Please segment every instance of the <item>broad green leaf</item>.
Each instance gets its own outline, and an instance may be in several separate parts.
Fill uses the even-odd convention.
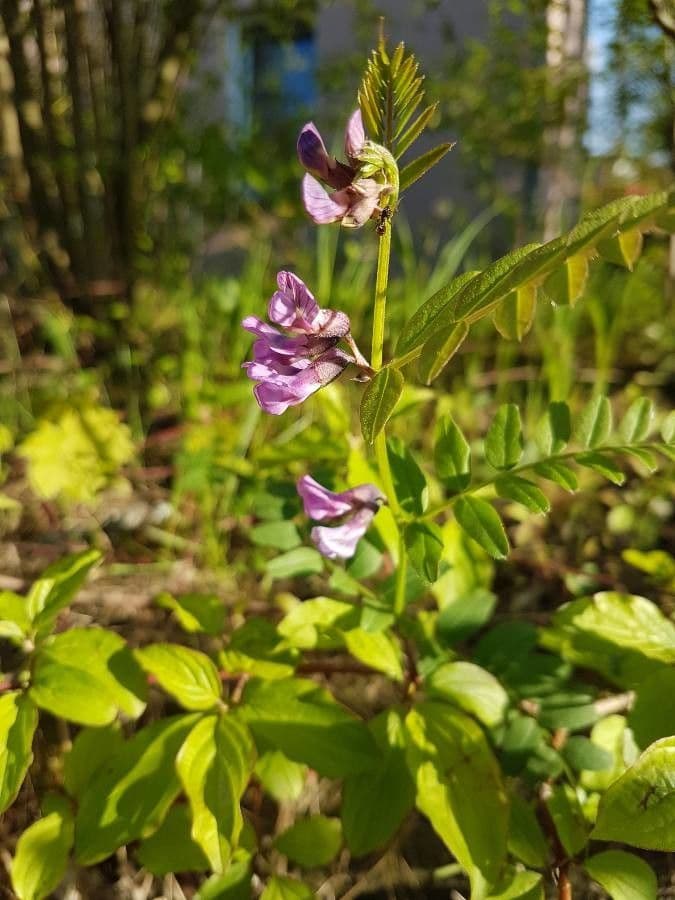
[[[471,452],[470,447],[461,430],[449,415],[438,420],[437,435],[434,450],[434,457],[437,476],[441,479],[448,490],[454,493],[459,492],[468,486],[471,480]]]
[[[190,730],[197,721],[196,714],[170,717],[147,726],[137,733],[95,774],[80,801],[75,823],[75,838],[76,858],[81,865],[91,865],[109,856],[122,846],[152,833],[157,829],[181,789],[175,770],[176,755]]]
[[[386,366],[378,372],[366,386],[361,400],[360,415],[361,427],[364,439],[367,443],[372,444],[377,436],[382,430],[393,413],[403,390],[404,379],[399,369],[390,366]]]
[[[256,740],[262,740],[280,750],[291,759],[310,766],[328,777],[340,777],[370,768],[378,763],[379,756],[376,745],[365,724],[344,709],[325,691],[311,681],[291,678],[268,683],[252,680],[246,685],[241,713]]]
[[[346,777],[343,788],[342,819],[345,841],[354,856],[362,856],[382,847],[390,840],[414,805],[415,795],[415,786],[406,762],[404,726],[399,713],[392,709],[382,713],[368,724],[383,756],[373,770]]]
[[[160,643],[148,645],[135,651],[136,658],[144,670],[156,679],[157,683],[177,700],[180,705],[189,710],[207,710],[212,708],[219,702],[221,695],[221,687],[218,671],[212,660],[202,652],[176,644]]]
[[[243,826],[240,799],[248,782],[254,763],[253,745],[247,728],[232,715],[209,715],[200,720],[193,728],[180,749],[176,759],[176,769],[190,804],[192,815],[192,839],[203,849],[213,870],[219,873],[224,870],[238,841]]]
[[[64,797],[52,797],[50,812],[23,831],[18,840],[11,868],[12,885],[19,900],[44,900],[56,889],[65,874],[69,855],[73,842],[73,817],[67,801]]]
[[[529,871],[513,871],[509,872],[506,878],[501,879],[498,885],[490,894],[487,900],[545,900],[543,879],[541,873]]]
[[[664,617],[656,605],[641,597],[610,592],[605,592],[565,604],[554,615],[552,625],[541,633],[542,644],[560,654],[571,662],[600,672],[613,682],[623,687],[635,687],[649,675],[675,662],[675,625]]]
[[[37,710],[28,697],[22,691],[11,691],[0,696],[0,814],[14,802],[33,758],[32,742],[38,719]]]
[[[476,278],[480,273],[476,271],[469,271],[456,277],[445,287],[441,289],[424,302],[404,327],[400,335],[397,346],[397,357],[402,356],[426,341],[440,329],[435,324],[435,319],[446,303],[463,289],[471,280]]]
[[[600,255],[608,261],[632,271],[642,251],[643,243],[643,236],[641,231],[636,228],[621,232],[617,235],[598,242],[597,249]]]
[[[625,474],[607,454],[596,451],[581,453],[575,457],[575,461],[583,467],[591,469],[606,478],[614,484],[621,485],[625,482]]]
[[[101,560],[101,553],[97,550],[88,550],[81,553],[64,557],[44,570],[38,580],[34,582],[26,598],[28,614],[38,635],[43,636],[50,631],[60,611],[68,606],[91,570]]]
[[[461,528],[491,556],[496,559],[504,559],[508,555],[509,545],[505,530],[498,514],[489,502],[473,496],[460,496],[455,503],[453,509],[455,517]]]
[[[274,522],[266,522],[253,527],[250,532],[250,538],[254,544],[265,547],[269,547],[283,551],[291,550],[301,544],[301,537],[294,523],[287,521],[278,521]]]
[[[485,440],[485,453],[487,461],[494,469],[509,469],[516,465],[521,457],[523,446],[522,427],[519,409],[515,404],[505,404],[500,407],[489,428]]]
[[[417,573],[424,581],[431,583],[435,582],[439,573],[439,566],[443,549],[443,540],[440,528],[433,523],[419,522],[413,522],[406,526],[404,532],[404,541],[409,561]]]
[[[256,762],[254,771],[266,791],[279,802],[285,802],[297,800],[304,787],[307,771],[307,767],[291,760],[278,750],[272,750],[262,754]]]
[[[342,844],[342,827],[339,819],[318,815],[299,820],[275,838],[274,845],[277,850],[302,867],[308,868],[325,866],[333,860],[339,851]]]
[[[650,400],[645,397],[639,397],[630,405],[619,426],[619,432],[623,440],[628,444],[639,442],[645,439],[649,433],[653,416],[653,406]]]
[[[172,611],[181,627],[188,633],[197,633],[202,632],[212,635],[221,635],[225,626],[226,610],[223,602],[218,596],[207,594],[188,594],[175,597],[165,592],[157,597],[155,601],[157,605]]]
[[[576,431],[576,438],[583,447],[594,448],[606,441],[611,431],[612,425],[612,412],[610,402],[606,396],[600,395],[590,401],[581,414],[578,421]]]
[[[577,255],[568,257],[563,264],[553,271],[546,279],[543,284],[543,291],[555,304],[575,306],[579,299],[583,296],[587,284],[589,264],[587,254],[581,253]]]
[[[192,819],[188,805],[180,804],[172,807],[157,831],[141,843],[136,853],[137,858],[143,867],[154,875],[161,877],[171,873],[194,872],[201,872],[209,870],[209,861],[200,846],[192,839],[191,832]]]
[[[655,873],[648,863],[639,857],[621,850],[606,850],[591,857],[584,862],[585,871],[606,890],[614,900],[648,900],[648,898],[656,898],[658,887]]]
[[[250,859],[244,859],[231,865],[225,874],[215,874],[200,886],[199,891],[194,895],[194,900],[251,900],[252,896],[250,864]]]
[[[464,342],[469,332],[469,326],[464,322],[447,326],[434,335],[424,344],[418,364],[418,370],[421,380],[428,385],[440,375]]]
[[[263,892],[260,897],[260,900],[314,900],[314,893],[304,884],[292,878],[277,876],[270,878]]]
[[[123,738],[118,724],[114,723],[107,726],[81,729],[75,738],[70,749],[63,759],[63,769],[64,787],[73,798],[80,799],[91,779],[109,758],[114,757],[123,747]]]
[[[289,642],[291,646],[301,649],[329,649],[341,646],[342,640],[340,631],[357,626],[359,621],[359,608],[354,604],[325,597],[318,597],[295,604],[278,624],[278,633]]]
[[[132,653],[119,635],[105,629],[93,627],[71,629],[47,639],[36,654],[33,676],[29,693],[34,703],[54,715],[83,725],[98,726],[110,724],[120,712],[135,719],[145,710],[146,680]]]
[[[511,798],[508,837],[508,848],[510,853],[527,865],[536,868],[545,868],[548,862],[549,854],[549,848],[536,815],[531,805],[517,794],[513,794]]]
[[[639,752],[633,740],[631,731],[628,729],[625,717],[618,715],[610,715],[595,723],[591,731],[591,739],[595,745],[601,748],[611,756],[611,763],[608,768],[600,771],[585,771],[581,773],[580,783],[588,791],[604,791],[624,772],[628,765],[634,762]]]
[[[675,443],[675,409],[666,416],[661,425],[660,431],[664,441],[668,444]]]
[[[497,598],[492,592],[482,588],[474,588],[468,592],[454,596],[446,603],[442,607],[436,622],[436,634],[443,644],[453,644],[464,640],[484,625],[490,618],[495,607]]]
[[[309,547],[298,547],[272,559],[267,564],[267,572],[273,579],[283,579],[314,574],[320,574],[324,569],[324,563],[323,558],[317,550]]]
[[[577,490],[578,486],[578,481],[576,475],[571,467],[565,463],[557,460],[546,460],[538,463],[534,465],[533,469],[537,475],[558,485],[568,492],[573,492]]]
[[[675,737],[667,737],[655,742],[642,753],[634,764],[618,779],[612,783],[601,799],[593,838],[600,840],[616,841],[643,849],[671,852],[675,849],[675,781],[672,776],[675,769]]]
[[[426,479],[414,456],[406,444],[400,438],[390,438],[387,442],[387,451],[395,489],[399,504],[403,510],[414,515],[421,515],[425,511],[428,501],[428,488]]]
[[[440,162],[443,158],[453,147],[454,143],[447,142],[440,144],[424,153],[406,165],[400,172],[400,191],[401,193],[407,189],[432,168]]]
[[[560,453],[566,446],[571,436],[571,426],[570,411],[568,405],[563,402],[554,402],[549,405],[547,412],[537,426],[535,441],[542,455],[547,456]]]
[[[555,784],[551,789],[545,801],[549,813],[554,823],[561,842],[568,854],[572,857],[579,853],[586,845],[588,841],[588,827],[576,794],[573,788],[566,784]]]
[[[570,766],[576,771],[580,772],[585,771],[599,772],[610,770],[614,762],[613,754],[586,737],[581,735],[572,735],[566,741],[562,749],[562,755]]]
[[[537,303],[537,286],[533,284],[527,284],[513,291],[501,301],[494,311],[493,320],[495,327],[501,336],[508,340],[515,340],[519,342],[527,335],[533,324]]]
[[[345,645],[350,654],[375,670],[380,671],[396,681],[403,681],[403,673],[400,649],[393,635],[385,632],[370,632],[361,628],[346,630],[343,635]]]
[[[498,478],[495,482],[495,487],[498,497],[511,500],[520,504],[532,512],[541,514],[546,513],[550,510],[550,503],[544,493],[532,482],[517,475],[505,475]]]
[[[639,747],[644,748],[658,739],[675,734],[675,668],[663,668],[638,683],[635,701],[629,715],[629,723]]]
[[[406,726],[409,737],[409,762],[417,784],[417,806],[472,879],[473,896],[485,889],[485,883],[495,883],[506,854],[508,819],[508,801],[501,780],[500,770],[481,729],[471,718],[443,703],[426,701],[417,705],[406,717]]]
[[[0,638],[6,638],[20,644],[28,634],[30,630],[31,622],[29,617],[25,598],[10,591],[0,591]]]
[[[433,670],[426,682],[429,695],[454,703],[465,711],[472,714],[489,727],[495,726],[502,720],[508,704],[508,696],[505,690],[490,672],[470,662],[457,661],[443,664]]]

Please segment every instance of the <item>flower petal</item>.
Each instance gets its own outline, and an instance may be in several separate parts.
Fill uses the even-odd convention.
[[[297,490],[303,502],[305,514],[310,518],[319,521],[340,517],[351,511],[354,506],[344,498],[344,494],[331,491],[320,484],[308,474],[298,479]]]
[[[351,558],[355,553],[359,540],[363,537],[371,523],[375,514],[373,510],[364,508],[357,512],[341,525],[335,527],[315,526],[311,532],[312,539],[320,553],[330,559],[340,558],[345,559]]]
[[[345,153],[349,160],[355,162],[358,155],[362,149],[366,139],[365,131],[363,123],[360,108],[353,112],[348,121],[345,132]]]
[[[330,196],[320,183],[307,173],[302,180],[302,196],[305,209],[316,224],[326,224],[342,220],[349,208],[350,204],[346,191],[341,191]]]
[[[320,178],[325,180],[329,176],[330,166],[330,158],[320,134],[312,122],[308,122],[303,127],[297,141],[297,152],[299,160],[303,167]]]
[[[381,194],[385,186],[372,179],[361,179],[342,192],[349,197],[349,208],[342,220],[342,225],[346,227],[361,227],[372,217],[378,208]]]
[[[277,324],[300,332],[311,333],[317,330],[314,323],[321,311],[314,297],[301,279],[291,272],[283,271],[278,273],[277,281],[279,289],[272,297],[268,306],[268,314],[270,319]]]

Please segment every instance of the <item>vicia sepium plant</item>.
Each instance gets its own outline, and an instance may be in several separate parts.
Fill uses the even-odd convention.
[[[637,388],[611,402],[598,390],[583,407],[550,397],[534,416],[513,403],[499,405],[482,435],[485,407],[471,401],[472,439],[467,439],[446,393],[425,388],[425,428],[416,433],[400,406],[405,381],[434,385],[478,321],[491,317],[501,337],[520,341],[532,325],[538,302],[572,306],[584,296],[589,264],[598,256],[629,269],[636,264],[646,232],[657,243],[675,221],[672,192],[626,197],[587,215],[559,239],[518,249],[478,272],[465,272],[422,301],[399,335],[388,333],[387,300],[392,237],[404,192],[451,148],[444,143],[399,168],[399,161],[434,117],[435,106],[424,107],[418,64],[401,44],[390,54],[382,41],[371,56],[347,130],[344,162],[331,157],[313,124],[303,127],[298,143],[306,211],[320,227],[360,227],[359,238],[378,244],[369,360],[356,346],[363,324],[323,305],[297,275],[281,271],[265,319],[250,315],[242,325],[257,337],[246,369],[263,412],[286,417],[318,391],[342,376],[342,395],[360,407],[361,435],[348,434],[350,412],[330,407],[331,433],[289,428],[284,441],[236,460],[244,497],[236,535],[250,534],[249,554],[235,560],[228,603],[213,594],[157,597],[172,633],[181,628],[185,639],[144,644],[87,623],[91,605],[83,605],[77,627],[67,628],[68,606],[101,555],[94,550],[63,559],[43,572],[26,594],[0,591],[0,813],[11,807],[34,818],[9,851],[12,889],[19,900],[45,900],[68,878],[67,896],[99,896],[104,878],[154,897],[183,896],[198,900],[327,900],[410,890],[480,900],[654,899],[670,882],[665,855],[675,849],[675,625],[672,620],[675,561],[665,548],[627,548],[626,570],[570,569],[553,552],[541,560],[530,543],[553,498],[569,531],[588,534],[595,521],[562,504],[561,495],[602,479],[616,486],[675,457],[675,414],[659,414]],[[506,560],[513,540],[529,578],[502,566],[497,580],[494,560]],[[655,508],[672,503],[672,481],[655,482]],[[627,591],[639,576],[654,600]],[[253,571],[266,571],[252,598]]]

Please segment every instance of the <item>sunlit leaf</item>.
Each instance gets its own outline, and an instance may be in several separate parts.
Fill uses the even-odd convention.
[[[362,433],[366,442],[372,444],[391,416],[403,390],[404,380],[403,376],[398,369],[388,366],[380,370],[367,385],[362,398],[360,412]]]

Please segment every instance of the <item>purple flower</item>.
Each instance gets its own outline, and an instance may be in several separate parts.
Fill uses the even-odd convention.
[[[345,151],[348,163],[340,162],[328,153],[320,134],[312,122],[306,124],[299,135],[297,146],[299,160],[307,172],[302,181],[302,193],[304,206],[311,218],[319,225],[339,221],[346,227],[360,227],[380,211],[379,205],[381,196],[389,187],[371,178],[359,178],[360,155],[367,141],[360,111],[356,110],[348,121],[345,133]],[[320,181],[334,190],[330,194],[322,185]]]
[[[350,333],[350,321],[346,314],[319,307],[314,297],[301,280],[291,272],[279,272],[277,278],[278,289],[269,301],[268,314],[271,321],[282,327],[283,331],[252,315],[243,320],[242,326],[258,337],[253,346],[253,360],[243,365],[251,379],[259,382],[253,390],[261,409],[274,415],[282,414],[288,407],[300,404],[313,393],[339,376],[346,366],[355,361],[353,357],[337,348],[338,342]]]
[[[348,559],[354,555],[359,540],[363,537],[380,507],[387,500],[375,485],[366,483],[346,491],[337,493],[327,489],[314,480],[311,476],[305,475],[298,480],[297,487],[298,492],[303,501],[304,509],[307,516],[317,521],[342,519],[341,524],[330,526],[315,526],[311,533],[312,540],[323,555],[331,559],[339,558]]]

